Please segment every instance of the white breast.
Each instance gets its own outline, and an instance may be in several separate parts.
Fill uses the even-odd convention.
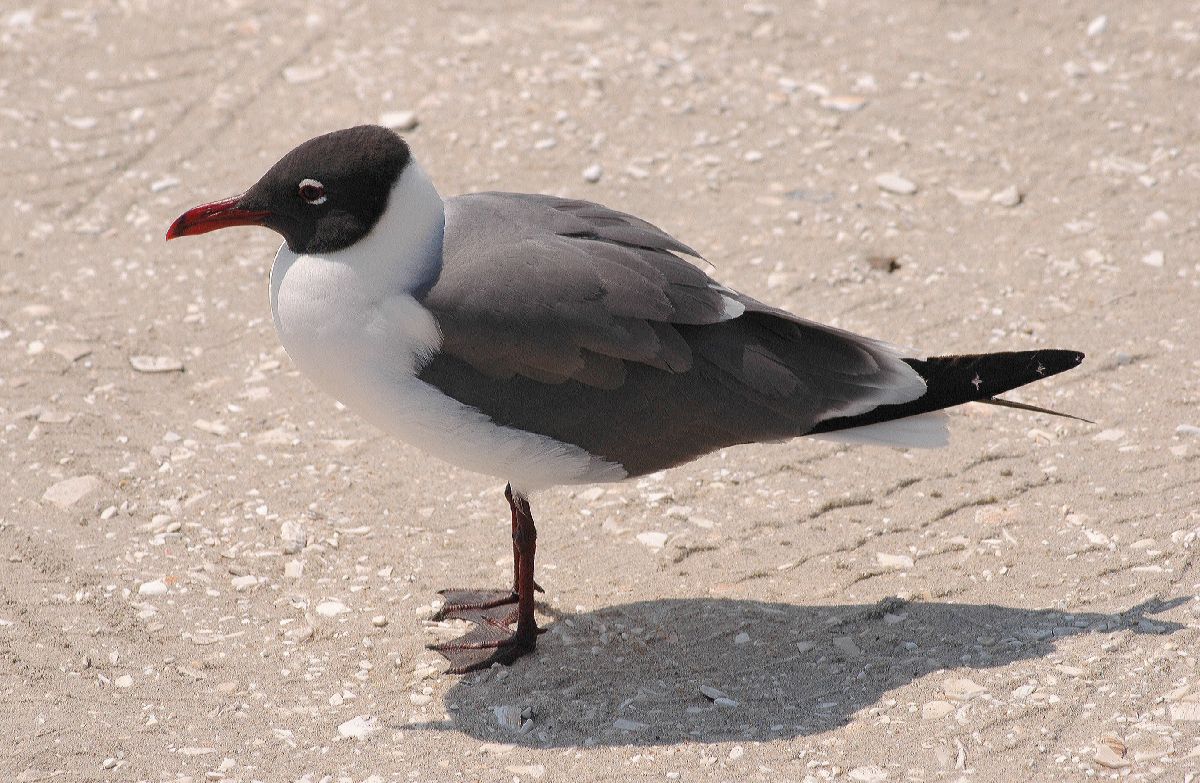
[[[320,387],[364,418],[404,441],[453,464],[512,482],[515,488],[524,492],[559,484],[623,479],[625,471],[574,446],[539,435],[497,425],[480,411],[456,401],[415,377],[418,370],[438,349],[442,341],[435,319],[409,292],[418,284],[410,270],[424,268],[430,259],[413,255],[441,248],[441,201],[431,185],[411,182],[407,169],[392,193],[387,210],[371,234],[350,248],[332,253],[297,255],[282,245],[272,267],[270,289],[274,323],[282,344],[296,365]],[[434,212],[429,193],[438,198]],[[438,231],[435,242],[428,235]]]

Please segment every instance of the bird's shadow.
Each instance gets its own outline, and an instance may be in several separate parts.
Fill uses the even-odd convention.
[[[1021,609],[994,605],[911,602],[889,599],[870,605],[795,605],[731,599],[681,599],[628,603],[587,612],[557,615],[533,656],[521,659],[512,670],[496,669],[462,678],[447,694],[448,721],[423,724],[425,728],[459,731],[484,741],[546,747],[637,745],[779,739],[807,735],[842,726],[884,699],[889,691],[942,669],[985,669],[1050,655],[1062,638],[1095,633],[1117,642],[1123,634],[1169,634],[1185,626],[1147,618],[1190,599],[1146,603],[1116,614]],[[701,685],[724,693],[729,701],[715,701],[701,692]],[[1014,697],[1007,689],[994,698],[1038,700],[1037,692]],[[496,707],[512,721],[507,727],[497,720]]]

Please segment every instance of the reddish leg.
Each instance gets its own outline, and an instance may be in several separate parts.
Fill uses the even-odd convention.
[[[436,621],[447,619],[462,619],[475,620],[482,610],[488,610],[518,603],[520,572],[520,555],[518,544],[519,513],[510,487],[506,487],[505,495],[510,504],[513,547],[513,578],[511,590],[499,590],[456,588],[442,590],[438,593],[445,597],[445,602],[432,619]],[[507,624],[517,622],[517,611],[509,612],[490,612],[486,614]],[[537,592],[545,592],[535,581],[534,588]],[[527,514],[529,505],[522,499]]]
[[[510,485],[505,492],[512,514],[512,529],[514,560],[514,584],[512,592],[462,591],[444,591],[448,602],[436,616],[466,619],[477,625],[460,639],[428,647],[442,653],[451,664],[450,673],[462,673],[489,667],[494,663],[511,664],[518,658],[534,649],[539,631],[534,614],[534,593],[541,588],[534,582],[534,563],[536,547],[536,530],[527,499],[512,492]],[[517,604],[516,611],[502,608],[513,603]],[[514,621],[516,630],[508,628]]]

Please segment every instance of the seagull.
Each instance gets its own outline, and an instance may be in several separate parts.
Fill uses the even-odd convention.
[[[442,198],[402,137],[384,127],[364,125],[317,136],[290,151],[243,194],[189,209],[169,226],[167,240],[234,226],[265,226],[284,237],[271,269],[269,291],[274,327],[291,360],[322,389],[384,431],[449,463],[504,480],[512,519],[513,581],[509,590],[442,590],[445,602],[437,617],[471,620],[471,629],[459,639],[434,646],[458,673],[509,663],[534,650],[540,630],[535,620],[535,529],[529,494],[552,486],[621,481],[670,468],[728,446],[809,436],[904,447],[934,447],[946,443],[944,408],[975,401],[1065,416],[996,395],[1080,365],[1082,352],[1048,349],[933,357],[802,318],[720,284],[685,257],[701,258],[696,251],[645,220],[588,201],[522,193],[484,192]]]

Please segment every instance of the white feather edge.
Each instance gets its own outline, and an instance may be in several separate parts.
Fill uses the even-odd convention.
[[[949,440],[948,417],[944,411],[935,411],[904,418],[847,429],[807,436],[814,439],[842,443],[890,446],[905,448],[938,448],[946,446]]]

